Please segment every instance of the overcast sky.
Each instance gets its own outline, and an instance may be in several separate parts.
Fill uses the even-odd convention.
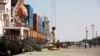
[[[95,31],[99,32],[98,33],[98,37],[100,34],[100,0],[56,0],[56,29],[57,27],[56,32],[56,40],[59,39],[61,41],[78,41],[83,39],[87,37],[84,36],[86,35],[85,28],[87,26],[89,32],[88,33],[88,39],[91,39],[92,37],[92,33],[91,24],[94,24],[95,25],[94,30]],[[52,17],[51,2],[53,0],[25,0],[26,5],[27,4],[30,4],[33,8],[34,9],[34,13],[37,13],[42,16],[46,15],[49,19],[51,21],[50,24],[52,28]],[[94,36],[96,35],[94,32]]]

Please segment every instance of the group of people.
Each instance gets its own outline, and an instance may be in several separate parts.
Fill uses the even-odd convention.
[[[59,39],[56,43],[56,47],[59,48],[67,48],[68,50],[68,44],[67,43],[65,44],[61,42],[59,42]]]
[[[96,43],[90,44],[92,43],[85,43],[83,44],[79,43],[75,45],[80,47],[78,48],[82,47],[86,48],[84,49],[94,47],[96,48],[97,44],[96,46]]]

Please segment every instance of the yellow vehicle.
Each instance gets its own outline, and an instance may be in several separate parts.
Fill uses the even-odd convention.
[[[47,50],[58,50],[60,48],[57,48],[55,40],[55,34],[54,30],[57,28],[53,27],[52,28],[52,34],[51,32],[52,36],[51,42],[47,48],[49,49]]]

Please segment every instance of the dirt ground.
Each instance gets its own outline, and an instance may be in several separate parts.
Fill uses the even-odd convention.
[[[15,55],[16,56],[100,56],[100,47],[94,48],[95,47],[91,48],[86,48],[88,49],[82,48],[78,48],[74,47],[76,48],[68,48],[70,49],[63,48],[65,49],[60,48],[59,50],[51,51],[46,49],[42,49],[44,50],[40,52],[34,52],[36,51],[24,53],[23,54]]]

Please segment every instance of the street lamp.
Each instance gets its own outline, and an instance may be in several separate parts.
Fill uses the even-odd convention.
[[[94,38],[94,29],[95,25],[93,24],[91,25],[92,29],[92,38]]]

